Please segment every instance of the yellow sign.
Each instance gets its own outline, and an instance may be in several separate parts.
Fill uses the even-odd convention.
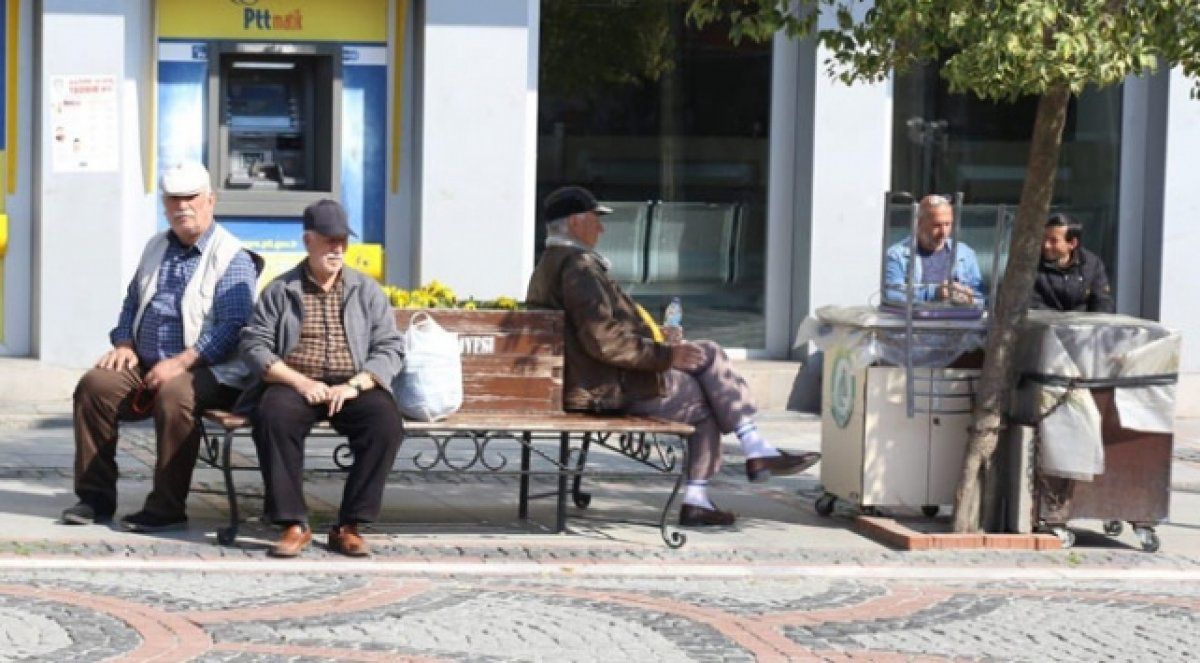
[[[302,41],[387,42],[388,0],[158,0],[159,37],[165,39],[228,39],[242,41]]]
[[[363,273],[378,282],[383,284],[383,247],[379,244],[350,244],[347,249],[344,259],[345,265]],[[282,251],[280,252],[265,252],[260,254],[265,263],[258,282],[260,290],[276,277],[297,266],[308,255],[302,251]]]
[[[379,282],[383,283],[383,248],[381,244],[351,244],[347,248],[344,260],[346,264]]]

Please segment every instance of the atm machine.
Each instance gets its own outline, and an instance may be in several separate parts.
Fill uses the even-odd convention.
[[[333,129],[340,126],[340,105],[332,102],[341,97],[341,48],[324,45],[218,43],[209,49],[214,60],[209,68],[207,124],[209,163],[218,187],[218,214],[241,215],[286,215],[322,197],[336,197],[340,182],[340,146]]]
[[[216,219],[267,261],[261,284],[296,264],[302,258],[301,212],[310,202],[331,197],[345,205],[355,238],[348,251],[348,263],[382,281],[387,127],[387,0],[354,0],[358,12],[337,14],[337,3],[295,2],[294,14],[302,18],[291,23],[243,21],[245,9],[223,0],[166,1],[160,4],[158,70],[158,168],[186,159],[200,160],[208,166],[217,196]]]

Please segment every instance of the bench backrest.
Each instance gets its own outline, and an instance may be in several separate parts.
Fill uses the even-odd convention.
[[[535,310],[521,311],[473,311],[457,309],[397,309],[395,313],[397,325],[402,332],[407,329],[413,315],[421,311],[428,313],[443,328],[458,335],[462,356],[464,402],[460,412],[544,414],[562,414],[564,321],[562,311]]]

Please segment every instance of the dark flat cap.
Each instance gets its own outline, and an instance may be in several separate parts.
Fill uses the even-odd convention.
[[[574,214],[586,212],[594,212],[601,215],[612,213],[612,209],[600,204],[591,192],[581,186],[567,186],[558,189],[549,194],[546,198],[543,205],[545,222],[549,222],[564,218]]]
[[[357,235],[349,228],[347,214],[341,204],[331,199],[322,199],[306,207],[303,213],[303,230],[308,231],[313,231],[325,237],[340,238]]]

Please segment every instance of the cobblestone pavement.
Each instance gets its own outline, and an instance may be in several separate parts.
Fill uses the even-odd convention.
[[[0,660],[178,660],[223,661],[383,660],[578,661],[904,660],[979,659],[1025,661],[1070,660],[1195,660],[1200,654],[1200,585],[1179,583],[789,578],[754,579],[573,578],[563,574],[514,577],[484,577],[372,574],[25,570],[0,573]]]
[[[677,551],[664,547],[653,526],[667,489],[660,478],[588,486],[597,495],[588,511],[572,510],[567,535],[548,535],[549,503],[534,503],[539,527],[514,524],[514,478],[404,475],[388,485],[386,524],[369,533],[375,556],[354,562],[323,549],[324,532],[298,560],[268,561],[262,552],[277,533],[251,518],[234,547],[214,546],[213,531],[226,515],[223,498],[200,491],[222,485],[213,470],[197,470],[188,531],[158,536],[132,535],[111,526],[65,527],[53,521],[72,500],[70,430],[61,424],[0,428],[0,624],[0,660],[386,661],[407,660],[633,661],[736,660],[1198,660],[1200,653],[1200,428],[1191,420],[1177,434],[1170,522],[1162,527],[1163,553],[1142,554],[1131,536],[1104,537],[1095,522],[1079,524],[1076,548],[1065,551],[894,551],[853,533],[850,517],[817,517],[810,504],[821,493],[816,471],[759,486],[747,484],[735,450],[713,487],[722,504],[743,514],[736,529],[689,533],[689,544]],[[154,443],[146,428],[131,427],[121,435],[121,514],[138,509],[147,487]],[[309,497],[318,524],[335,511],[341,484],[323,443],[310,448]],[[816,448],[815,426],[778,422],[796,449]],[[261,494],[261,484],[249,473],[239,487]],[[253,518],[262,506],[251,498],[246,509]]]

